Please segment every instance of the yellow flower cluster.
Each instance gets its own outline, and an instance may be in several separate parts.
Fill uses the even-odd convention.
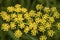
[[[15,23],[16,22],[10,22],[10,25],[11,29],[15,29],[16,28],[15,25],[16,27]]]
[[[9,24],[5,23],[3,23],[1,29],[1,30],[6,31],[8,31],[10,27]]]
[[[10,20],[10,15],[6,14],[8,13],[4,11],[0,11],[2,12],[0,13],[4,21],[5,20],[9,22]]]
[[[57,27],[59,31],[60,29],[60,23],[57,23]]]
[[[14,37],[20,38],[22,36],[22,32],[18,29],[19,30],[16,30],[14,34],[16,36]]]
[[[43,35],[38,39],[43,40],[47,40],[47,37],[44,35]]]
[[[37,10],[41,10],[43,8],[42,4],[37,4],[36,8]]]
[[[52,37],[55,33],[56,32],[52,30],[48,30],[48,36]]]
[[[11,12],[15,12],[13,11],[18,12],[22,12],[20,11],[25,12],[27,11],[27,9],[23,7],[22,9],[21,6],[22,5],[16,4],[14,7],[12,6],[7,7],[7,11]]]
[[[32,10],[28,11],[27,9],[23,7],[19,4],[14,5],[16,6],[11,6],[7,7],[7,12],[3,11],[0,12],[0,16],[1,16],[4,22],[1,27],[1,30],[5,31],[9,31],[9,29],[13,31],[13,30],[17,30],[14,32],[15,37],[20,38],[22,36],[23,32],[27,34],[31,33],[32,36],[38,36],[36,35],[40,34],[41,31],[42,35],[41,34],[39,40],[47,40],[48,37],[46,36],[47,35],[50,37],[53,37],[55,33],[55,30],[54,32],[52,27],[55,23],[56,24],[55,22],[57,18],[58,20],[60,18],[60,14],[57,10],[56,7],[50,7],[52,8],[47,7],[43,7],[43,5],[41,4],[36,5],[36,10],[38,11]],[[57,25],[56,25],[59,31],[60,27],[60,23],[57,23]],[[45,35],[44,33],[46,32],[48,33]],[[24,32],[21,31],[22,29],[23,31]],[[42,10],[42,11],[41,12],[41,10]],[[51,29],[52,29],[52,30],[51,31]]]

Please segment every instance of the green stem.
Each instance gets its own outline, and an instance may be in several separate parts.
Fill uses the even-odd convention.
[[[31,9],[33,9],[36,4],[36,0],[34,1],[33,2],[31,6]]]
[[[56,0],[54,0],[54,4],[56,7]]]
[[[46,0],[46,6],[49,7],[49,0]]]
[[[21,0],[21,5],[24,6],[24,0]]]
[[[10,30],[9,29],[8,33],[11,37],[12,38],[15,40],[20,40],[17,38],[15,38],[14,33]]]
[[[39,40],[35,38],[34,38],[28,34],[25,34],[26,36],[33,40]]]
[[[27,0],[27,8],[29,11],[30,3],[32,1],[28,0]]]
[[[3,33],[0,29],[0,35],[1,39],[0,40],[4,40],[5,38],[5,34],[3,34]]]

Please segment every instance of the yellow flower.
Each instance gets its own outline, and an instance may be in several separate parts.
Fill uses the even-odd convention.
[[[27,11],[24,15],[24,18],[29,20],[30,18],[30,16]]]
[[[40,11],[36,13],[36,17],[41,17],[42,15],[42,11],[41,13]]]
[[[18,29],[19,30],[16,30],[14,34],[16,38],[20,38],[22,36],[22,32]]]
[[[51,23],[55,22],[54,17],[49,17],[49,22]]]
[[[36,36],[37,32],[38,31],[34,29],[32,30],[31,31],[32,36]]]
[[[47,37],[44,35],[43,35],[38,39],[41,40],[47,40]]]
[[[49,29],[52,27],[51,23],[47,22],[45,25],[46,28]]]
[[[11,15],[11,19],[18,17],[16,16],[18,15],[14,13],[12,14]]]
[[[6,20],[8,23],[10,20],[10,15],[8,15],[4,17],[3,20]]]
[[[19,18],[14,18],[13,22],[14,21],[15,22],[19,22],[18,19]]]
[[[18,15],[17,19],[18,17],[18,21],[23,21],[24,19],[22,15],[23,14],[18,14],[17,17]]]
[[[31,34],[32,36],[36,36],[39,35],[38,33],[42,33],[43,35],[40,35],[40,37],[39,40],[47,40],[47,38],[46,35],[48,35],[49,37],[53,37],[55,33],[55,31],[51,30],[51,27],[53,29],[52,26],[55,26],[54,24],[56,24],[56,23],[54,23],[56,19],[56,20],[60,18],[60,13],[57,11],[56,7],[52,7],[53,8],[45,7],[43,8],[43,5],[42,4],[38,4],[36,5],[36,10],[31,10],[29,11],[26,8],[22,7],[20,4],[16,4],[14,7],[12,6],[7,7],[7,12],[3,11],[0,12],[0,16],[2,19],[2,21],[7,23],[4,23],[1,25],[1,30],[3,30],[3,31],[8,31],[10,29],[11,31],[14,31],[14,35],[16,38],[20,38],[22,36],[22,31],[27,34],[28,33],[28,34]],[[56,27],[58,28],[58,30],[60,30],[60,23],[57,23]],[[18,26],[17,28],[16,26]],[[45,32],[47,32],[47,34]],[[22,29],[20,30],[20,29]],[[53,24],[54,23],[54,24]],[[15,30],[15,31],[14,30]]]
[[[44,26],[40,26],[39,29],[40,32],[44,32],[45,31],[45,27]]]
[[[52,30],[48,30],[48,36],[53,37],[55,33],[56,32]]]
[[[53,17],[58,18],[60,17],[60,14],[56,11],[55,13],[54,11]]]
[[[23,12],[27,12],[27,9],[26,8],[22,8],[21,12],[22,11]]]
[[[41,17],[44,19],[50,18],[49,17],[49,15],[47,14],[45,14]]]
[[[40,18],[40,22],[44,25],[46,22],[46,20],[42,18],[41,20]]]
[[[25,33],[28,33],[30,30],[28,26],[26,26],[24,30]]]
[[[3,11],[2,10],[1,15],[4,21],[5,19],[8,23],[10,20],[10,15],[7,14],[7,12]]]
[[[56,7],[52,7],[51,10],[53,12],[57,11]]]
[[[31,10],[29,13],[29,14],[31,17],[35,17],[36,14],[34,10]]]
[[[42,4],[37,4],[36,7],[37,10],[41,10],[43,8]]]
[[[15,25],[16,27],[15,23],[16,22],[10,22],[10,27],[11,29],[15,29],[16,28]]]
[[[29,23],[29,29],[35,29],[33,30],[37,29],[37,23],[33,22],[34,23]]]
[[[22,9],[19,7],[17,7],[17,9],[16,7],[14,11],[17,12],[21,12]]]
[[[5,23],[3,23],[1,27],[1,30],[6,31],[8,31],[10,27],[9,24]]]
[[[33,22],[33,30],[36,30],[37,28],[37,23]]]
[[[39,17],[35,19],[35,22],[38,23],[40,22],[40,18]]]
[[[29,25],[29,29],[32,29],[33,27],[33,23],[30,22]]]
[[[16,4],[15,6],[15,10],[13,11],[17,12],[21,12],[21,5],[20,4]]]
[[[33,19],[31,18],[28,20],[27,21],[29,24],[33,22]]]
[[[57,27],[59,31],[60,29],[60,23],[57,23]]]
[[[50,11],[49,7],[45,7],[44,10],[44,12],[49,13]]]
[[[23,22],[18,25],[22,30],[25,26],[25,25]]]
[[[7,6],[7,10],[10,12],[13,12],[14,11],[14,7],[13,6],[9,6],[8,8]]]
[[[16,4],[15,7],[18,8],[22,6],[20,4]]]

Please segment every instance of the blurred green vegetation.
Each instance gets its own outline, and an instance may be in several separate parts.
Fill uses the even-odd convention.
[[[43,5],[45,5],[45,6],[56,6],[57,8],[60,9],[60,1],[59,0],[0,0],[0,10],[4,10],[6,6],[7,7],[7,6],[11,6],[11,5],[14,6],[15,4],[20,4],[30,10],[30,9],[34,9],[35,6],[36,6],[36,4],[40,3],[41,4],[42,3]],[[29,8],[31,8],[29,9]]]
[[[0,11],[5,10],[6,10],[6,7],[9,6],[14,6],[16,4],[21,4],[21,5],[29,10],[34,9],[35,10],[36,3],[37,4],[43,4],[45,6],[50,6],[48,7],[55,6],[56,6],[59,12],[60,12],[60,0],[0,0]],[[10,36],[14,34],[13,33],[10,29],[8,32],[4,32],[0,30],[0,40],[21,40],[16,38],[15,38],[12,36]],[[23,40],[39,40],[37,38],[30,36],[32,35],[24,34],[22,38],[20,39]],[[60,40],[60,30],[56,30],[56,35],[54,36],[57,36],[53,39],[49,39],[52,40]],[[1,16],[0,18],[0,25],[1,27],[2,21],[3,23]],[[0,29],[1,29],[2,28],[0,28]]]

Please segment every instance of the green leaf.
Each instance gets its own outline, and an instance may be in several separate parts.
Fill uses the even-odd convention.
[[[24,33],[22,37],[22,38],[30,40],[38,40],[38,39],[29,34]]]
[[[56,35],[55,40],[60,40],[60,30],[56,30]]]

